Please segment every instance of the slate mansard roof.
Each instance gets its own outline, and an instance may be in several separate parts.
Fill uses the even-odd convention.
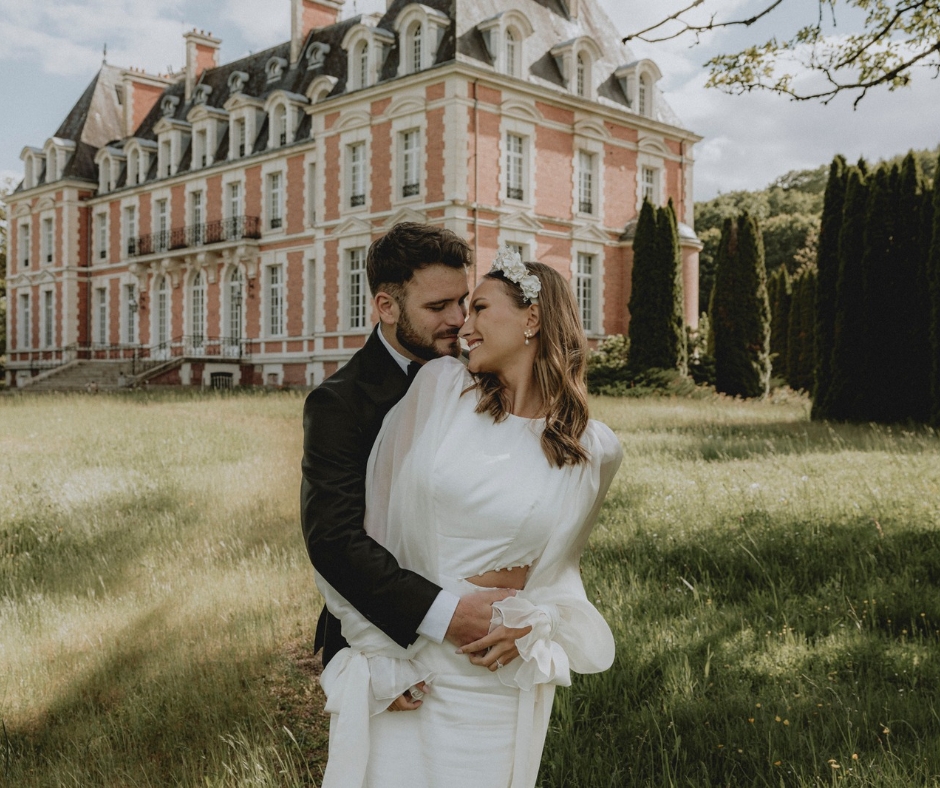
[[[534,31],[525,46],[530,53],[543,52],[528,64],[527,81],[546,87],[564,90],[564,80],[551,50],[561,43],[584,37],[591,39],[602,54],[592,65],[604,77],[597,87],[597,100],[629,110],[628,100],[614,71],[637,60],[595,0],[580,0],[577,19],[570,14],[564,0],[423,0],[422,5],[449,18],[432,65],[457,61],[475,65],[493,66],[479,25],[509,10],[519,10],[528,17]],[[376,17],[359,15],[309,32],[297,63],[290,65],[290,41],[203,72],[196,84],[212,88],[203,104],[220,110],[233,94],[228,83],[234,71],[249,75],[239,93],[263,101],[276,90],[303,95],[313,81],[324,74],[337,79],[327,98],[347,93],[347,53],[341,45],[349,29],[362,22],[372,23]],[[123,148],[122,69],[105,63],[55,134],[77,144],[62,176],[98,182],[95,153],[105,145]],[[134,133],[135,138],[156,141],[155,126],[164,116],[184,121],[196,102],[185,100],[185,79],[181,76],[170,84]],[[379,84],[398,78],[401,39],[395,32],[395,19],[415,0],[393,0],[376,26],[395,39],[387,49],[379,75]],[[681,128],[681,122],[656,87],[655,120]],[[314,41],[330,47],[321,65],[312,68],[306,55]],[[274,56],[288,62],[279,79],[269,82],[266,66]],[[268,120],[263,121],[250,148],[256,153],[267,148]],[[311,121],[306,115],[294,134],[297,142],[309,140]],[[228,138],[226,131],[219,141],[217,160],[227,158]],[[164,111],[164,98],[175,95],[179,102],[168,116]],[[187,146],[177,172],[188,170],[192,153]],[[155,156],[146,180],[157,178]],[[122,172],[116,187],[124,185],[126,175]],[[37,183],[44,183],[44,173],[40,175]]]

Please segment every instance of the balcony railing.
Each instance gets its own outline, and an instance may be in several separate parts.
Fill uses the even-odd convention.
[[[510,199],[522,201],[524,198],[524,193],[522,188],[510,186],[507,189],[507,198]]]
[[[418,195],[420,192],[420,183],[405,183],[403,186],[402,193],[403,197],[408,197]]]
[[[138,256],[246,239],[260,239],[260,218],[251,216],[236,217],[188,226],[141,236],[128,245],[129,256]]]
[[[593,214],[593,201],[580,200],[580,213]]]

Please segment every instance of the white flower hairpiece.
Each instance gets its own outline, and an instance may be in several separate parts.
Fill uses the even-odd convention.
[[[526,300],[533,304],[538,303],[538,298],[541,288],[541,283],[538,276],[529,273],[518,252],[505,247],[498,250],[497,254],[490,271],[499,271],[507,279],[520,287]]]

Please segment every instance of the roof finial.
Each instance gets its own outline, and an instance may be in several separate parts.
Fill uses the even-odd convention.
[[[107,64],[107,43],[104,43],[103,50],[103,57],[102,64],[105,65]]]

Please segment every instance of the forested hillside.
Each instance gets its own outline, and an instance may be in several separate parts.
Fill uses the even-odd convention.
[[[745,211],[759,220],[764,242],[766,268],[769,275],[782,265],[792,274],[808,263],[815,262],[820,219],[829,166],[825,164],[815,169],[790,172],[777,179],[762,191],[735,191],[695,204],[695,231],[705,246],[700,255],[700,293],[699,312],[706,312],[714,281],[714,264],[724,220]],[[923,150],[914,152],[926,177],[932,181],[937,165],[937,151]],[[901,164],[902,154],[887,162]]]

